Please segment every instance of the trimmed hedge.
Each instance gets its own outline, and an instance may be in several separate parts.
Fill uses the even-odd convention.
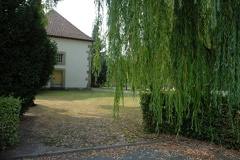
[[[233,113],[235,113],[233,117],[229,117],[227,111],[227,105],[223,102],[220,107],[213,107],[212,105],[209,112],[210,103],[203,100],[202,105],[204,105],[202,108],[201,113],[198,114],[197,117],[201,122],[196,131],[191,115],[194,113],[190,113],[190,117],[186,115],[188,114],[184,114],[183,121],[179,134],[183,136],[191,138],[200,140],[204,140],[213,142],[217,144],[222,144],[229,148],[234,148],[240,150],[240,141],[236,135],[236,134],[240,128],[240,111],[238,110],[238,106],[233,107]],[[176,119],[177,115],[176,110],[173,109],[172,123],[169,123],[166,113],[166,108],[162,106],[162,124],[157,124],[154,112],[150,109],[151,95],[150,93],[145,93],[141,95],[141,99],[140,103],[142,111],[143,118],[143,122],[144,130],[151,133],[156,132],[173,134],[177,134],[177,131],[175,130],[177,123]],[[169,95],[165,94],[161,94],[164,98],[164,104]],[[232,128],[232,121],[238,127]],[[189,108],[194,108],[192,103]],[[223,108],[220,113],[219,108]]]
[[[153,111],[151,111],[149,106],[151,98],[150,93],[144,93],[146,94],[142,94],[141,97],[140,105],[141,107],[143,119],[143,125],[144,131],[145,131],[149,133],[154,133],[156,128],[156,123],[154,121],[154,115]]]
[[[4,150],[15,144],[19,139],[18,131],[17,131],[19,124],[19,122],[20,118],[19,118],[21,106],[21,101],[18,99],[17,99],[10,96],[8,97],[0,97],[0,150]]]

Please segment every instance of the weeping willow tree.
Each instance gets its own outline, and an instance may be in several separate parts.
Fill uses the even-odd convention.
[[[107,42],[109,58],[108,61],[108,73],[111,81],[115,83],[116,87],[114,109],[117,117],[121,97],[123,97],[123,87],[127,78],[132,87],[133,91],[145,92],[150,90],[151,96],[150,109],[153,111],[157,129],[162,124],[163,116],[165,116],[171,124],[175,124],[177,133],[181,131],[184,118],[191,118],[191,127],[196,131],[201,130],[203,114],[205,110],[210,116],[217,112],[222,114],[224,112],[228,121],[231,125],[231,132],[239,143],[240,134],[240,111],[239,107],[240,93],[240,45],[239,41],[240,35],[240,0],[152,0],[94,0],[98,9],[98,20],[102,23],[102,10],[106,5],[108,30],[107,33],[108,38]],[[209,133],[215,117],[209,116]],[[165,115],[163,115],[162,108],[166,109]],[[167,97],[161,96],[163,92]]]

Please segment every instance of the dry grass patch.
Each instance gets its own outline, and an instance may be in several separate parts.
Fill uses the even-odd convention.
[[[32,116],[36,117],[31,128],[32,135],[40,141],[48,145],[61,146],[74,148],[78,148],[94,146],[115,144],[120,143],[124,143],[142,140],[145,134],[142,131],[142,117],[139,105],[139,98],[134,98],[130,95],[126,95],[125,100],[125,106],[120,108],[120,117],[117,121],[113,117],[113,104],[114,92],[80,91],[49,91],[47,92],[43,92],[38,95],[35,102],[37,106],[30,109],[26,116]]]
[[[126,147],[122,147],[118,149],[107,149],[99,151],[94,151],[86,152],[85,154],[81,153],[66,154],[57,156],[53,156],[38,158],[36,159],[56,159],[65,157],[88,157],[92,155],[98,154],[110,156],[121,156],[125,153],[137,149],[144,148],[162,152],[166,154],[174,154],[186,156],[195,159],[220,159],[217,154],[223,155],[233,159],[239,159],[240,155],[240,152],[235,150],[229,150],[213,144],[181,137],[177,141],[176,137],[164,134],[159,135],[153,134],[145,134],[142,130],[142,117],[139,105],[139,98],[133,98],[132,95],[126,94],[125,97],[125,107],[120,107],[120,117],[118,120],[114,120],[113,115],[113,104],[114,92],[85,91],[47,91],[38,95],[35,102],[38,106],[31,108],[25,116],[25,123],[22,127],[23,129],[33,141],[39,141],[47,145],[58,146],[72,148],[79,148],[90,147],[123,143],[127,143],[139,141],[153,140],[155,139],[160,140],[159,143],[138,146]]]

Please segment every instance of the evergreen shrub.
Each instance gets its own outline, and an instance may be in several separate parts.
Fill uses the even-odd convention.
[[[174,131],[175,127],[174,129],[174,125],[170,124],[166,115],[166,109],[163,104],[162,111],[163,115],[162,124],[159,125],[156,119],[157,117],[157,116],[151,108],[150,105],[151,97],[151,93],[145,93],[141,95],[140,104],[142,112],[143,118],[143,127],[144,131],[148,132],[149,133],[159,132],[172,134],[176,131]],[[160,96],[164,97],[165,96],[164,94],[160,94]],[[165,101],[162,103],[165,104]]]
[[[196,126],[194,125],[194,121],[192,118],[194,106],[192,102],[189,106],[192,110],[191,113],[184,113],[183,121],[181,127],[180,131],[175,130],[177,124],[177,113],[174,106],[172,112],[172,117],[171,124],[167,117],[165,103],[164,101],[162,108],[162,124],[157,123],[156,117],[158,117],[150,107],[151,93],[145,93],[141,95],[140,103],[143,117],[143,126],[145,131],[150,133],[157,132],[162,133],[177,134],[177,133],[183,136],[191,138],[200,140],[204,140],[213,142],[217,144],[221,144],[229,148],[234,148],[240,150],[240,142],[236,135],[240,128],[240,112],[238,109],[239,106],[233,106],[232,109],[234,116],[230,117],[227,111],[227,107],[225,100],[228,98],[224,97],[222,98],[222,102],[219,107],[215,107],[211,106],[211,101],[202,100],[202,106],[199,108],[203,109],[196,115],[196,119],[201,121],[200,125]],[[166,101],[169,95],[164,93],[159,95],[164,97],[165,101]],[[234,128],[232,122],[234,123],[234,126],[239,126]]]
[[[145,93],[141,95],[140,106],[141,106],[143,121],[143,125],[144,131],[151,133],[155,132],[156,124],[154,122],[154,114],[152,110],[150,108],[150,101],[151,97],[150,93]]]
[[[19,139],[18,131],[17,131],[19,124],[19,117],[21,106],[21,101],[18,99],[14,98],[11,96],[7,97],[0,97],[0,149],[3,150],[4,150],[11,146],[15,144]]]
[[[19,97],[22,101],[21,114],[25,113],[29,107],[33,105],[33,101],[38,92],[46,85],[50,78],[56,62],[55,57],[56,57],[57,47],[48,37],[45,28],[46,20],[44,14],[43,8],[38,1],[32,0],[17,0],[15,1],[5,1],[0,3],[0,20],[1,23],[0,28],[0,52],[1,50],[0,59],[0,75],[1,79],[0,84],[0,96],[6,96],[11,95],[16,98]]]

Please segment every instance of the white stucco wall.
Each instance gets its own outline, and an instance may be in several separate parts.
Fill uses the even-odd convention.
[[[89,61],[88,59],[89,55],[88,51],[90,51],[90,50],[89,46],[92,45],[92,42],[76,40],[60,38],[51,37],[51,39],[57,43],[59,53],[60,52],[64,52],[65,54],[65,64],[63,65],[56,65],[55,67],[56,71],[57,69],[64,70],[64,86],[62,87],[69,88],[87,88],[88,81]],[[50,82],[48,86],[52,86]]]

